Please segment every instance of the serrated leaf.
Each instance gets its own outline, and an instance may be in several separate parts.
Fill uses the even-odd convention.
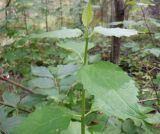
[[[13,133],[10,134],[59,134],[60,132],[61,131],[67,128],[69,125],[71,117],[71,115],[68,110],[62,107],[56,106],[46,106],[39,109],[37,110],[31,114],[29,116],[21,125],[17,127]]]
[[[58,43],[58,46],[70,51],[75,52],[77,55],[78,53],[78,55],[82,60],[83,58],[82,59],[83,55],[85,46],[85,42],[70,41],[66,41],[68,42],[62,42]],[[88,48],[89,49],[93,48],[95,45],[93,43],[89,43]]]
[[[135,30],[131,29],[115,28],[106,28],[99,26],[94,28],[94,32],[101,34],[105,36],[109,36],[122,37],[123,36],[130,37],[130,36],[138,34],[139,33]]]
[[[78,37],[82,35],[82,31],[79,29],[63,29],[61,30],[54,31],[50,32],[47,32],[39,34],[33,34],[29,37],[32,38],[58,38],[58,39],[73,38]]]
[[[7,91],[5,91],[2,96],[4,103],[8,104],[14,107],[16,107],[18,103],[20,100],[20,96],[17,95],[17,94]]]
[[[32,66],[31,69],[33,75],[35,76],[46,77],[53,78],[53,75],[49,72],[48,68],[42,66],[40,67],[36,66]]]
[[[89,26],[92,21],[93,17],[93,13],[91,0],[89,0],[89,1],[87,5],[84,9],[82,15],[82,21],[84,26],[87,27]]]
[[[81,82],[86,90],[91,94],[95,96],[95,100],[93,104],[92,110],[100,110],[107,114],[108,115],[113,115],[123,119],[130,118],[134,118],[141,119],[145,117],[140,113],[137,102],[138,100],[136,96],[137,96],[137,90],[138,90],[135,85],[133,80],[127,76],[127,74],[121,70],[118,66],[113,64],[109,62],[100,62],[95,64],[89,65],[87,65],[81,68],[82,69],[78,72],[78,76],[79,82]]]
[[[48,78],[44,78],[38,77],[40,78],[35,78],[29,81],[28,84],[31,89],[37,88],[46,89],[53,88],[54,87],[54,83],[52,79]]]

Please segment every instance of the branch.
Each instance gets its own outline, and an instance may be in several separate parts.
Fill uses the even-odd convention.
[[[144,102],[151,101],[158,100],[158,98],[151,98],[151,99],[139,100],[138,103],[143,103]]]
[[[23,86],[23,85],[20,84],[7,78],[3,76],[0,76],[0,80],[6,81],[7,82],[20,88],[25,91],[26,91],[31,94],[34,94],[34,92],[28,88]]]
[[[11,0],[8,0],[6,4],[6,8],[10,6]]]
[[[152,45],[155,45],[155,43],[151,33],[152,33],[149,26],[147,22],[146,16],[143,8],[141,6],[141,10],[144,20],[145,24],[148,30],[149,35],[151,39]]]
[[[15,108],[17,107],[11,106],[13,105],[7,104],[5,103],[0,101],[0,104],[8,107]],[[28,113],[31,113],[31,111],[24,109],[18,107],[18,110]]]

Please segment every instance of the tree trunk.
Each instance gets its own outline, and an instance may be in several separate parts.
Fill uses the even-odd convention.
[[[7,30],[8,26],[8,7],[10,6],[11,0],[7,0],[6,2],[5,9],[5,14],[6,24],[5,22],[6,26],[5,26]]]
[[[112,13],[112,17],[114,15],[114,20],[119,22],[120,21],[124,21],[125,7],[125,5],[124,0],[114,0],[114,9],[115,11],[113,15],[113,11]],[[112,40],[112,48],[111,57],[111,61],[116,64],[118,64],[120,59],[120,50],[121,42],[121,38],[115,37],[113,37]],[[123,27],[123,24],[119,24],[121,25],[117,25],[116,27]]]
[[[49,31],[48,20],[48,0],[45,0],[46,7],[45,16],[46,29],[46,33],[47,32]]]

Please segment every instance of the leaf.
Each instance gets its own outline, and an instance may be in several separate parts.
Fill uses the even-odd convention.
[[[151,48],[149,49],[145,49],[145,52],[148,52],[152,54],[158,58],[159,56],[160,58],[160,48]]]
[[[54,83],[52,79],[48,78],[44,78],[38,77],[40,78],[35,78],[29,81],[28,84],[31,89],[38,88],[44,89],[44,88],[48,89],[54,87]]]
[[[20,96],[18,96],[18,95],[8,91],[5,91],[2,96],[4,103],[8,104],[14,107],[16,107],[18,103],[20,100]]]
[[[134,122],[130,119],[128,119],[124,121],[122,125],[123,132],[125,132],[127,134],[136,134],[145,133],[142,131],[144,130],[139,127],[135,126]]]
[[[34,91],[36,93],[40,95],[45,95],[54,97],[59,95],[59,93],[57,89],[56,88],[44,89],[35,88]]]
[[[24,117],[16,116],[14,117],[8,118],[4,121],[2,123],[0,126],[1,129],[5,132],[9,133],[13,131],[15,127],[17,127],[24,119]]]
[[[160,73],[158,73],[156,77],[157,78],[153,80],[153,83],[157,85],[160,85]]]
[[[70,64],[66,65],[59,65],[58,68],[58,77],[62,79],[63,78],[67,76],[72,75],[77,71],[78,67],[78,65]]]
[[[24,97],[23,96],[22,100],[21,100],[19,105],[24,107],[30,109],[39,104],[42,103],[43,99],[44,101],[44,96],[38,95],[29,95]]]
[[[129,78],[127,74],[121,70],[118,66],[113,64],[109,62],[100,62],[95,64],[83,66],[78,73],[78,81],[82,83],[84,87],[90,94],[95,96],[95,100],[92,107],[92,110],[100,110],[110,116],[113,115],[123,119],[131,118],[142,119],[145,117],[140,113],[137,102],[138,102],[137,95],[137,89],[134,82],[131,78]]]
[[[76,79],[75,75],[70,76],[66,77],[60,81],[60,87],[61,91],[66,91],[72,87],[74,83],[75,84],[76,83]]]
[[[69,127],[65,130],[60,133],[62,134],[81,134],[81,126],[80,128],[81,124],[78,122],[70,122],[70,123]],[[92,133],[89,133],[88,129],[86,127],[86,131],[85,134],[90,134]]]
[[[137,2],[137,6],[148,8],[146,7],[150,6],[155,6],[155,4],[147,3],[143,3],[139,2],[138,4]]]
[[[94,32],[101,34],[105,36],[109,36],[122,37],[123,36],[130,37],[130,36],[138,34],[139,33],[135,30],[131,29],[115,28],[106,28],[99,26],[94,28]]]
[[[27,117],[23,123],[22,121],[22,124],[16,128],[14,132],[10,134],[59,134],[60,132],[61,131],[65,129],[69,126],[70,118],[71,120],[71,115],[67,109],[62,107],[56,106],[46,106],[39,109],[37,110],[31,114],[30,114],[28,118]]]
[[[33,34],[29,37],[32,38],[60,38],[58,39],[73,38],[78,37],[82,35],[82,31],[79,29],[63,29],[61,30],[54,31],[50,32],[47,32],[39,34]]]
[[[153,125],[155,125],[159,126],[160,124],[160,113],[157,113],[153,115],[148,115],[150,116],[146,119],[144,120],[147,122]]]
[[[58,43],[58,46],[70,51],[75,52],[77,55],[78,53],[78,56],[82,59],[85,47],[85,42],[70,41],[66,41],[68,42],[62,42]],[[90,49],[94,47],[95,45],[93,43],[89,43],[88,47],[90,47],[87,49]]]
[[[40,67],[35,66],[31,66],[31,70],[33,75],[36,76],[44,77],[53,78],[53,75],[49,72],[48,68],[42,66]]]
[[[89,0],[89,1],[87,5],[84,9],[82,15],[82,21],[84,26],[87,27],[89,26],[92,21],[93,17],[93,13],[91,0]]]

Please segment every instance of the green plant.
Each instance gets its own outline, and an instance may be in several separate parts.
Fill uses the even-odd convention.
[[[33,66],[31,67],[32,73],[32,77],[29,83],[30,88],[32,89],[35,94],[48,95],[45,101],[36,106],[35,112],[31,113],[28,118],[23,121],[16,129],[11,131],[11,134],[26,134],[30,133],[37,134],[45,134],[43,133],[52,134],[75,134],[75,132],[83,134],[102,134],[110,131],[106,127],[106,120],[114,116],[123,120],[127,120],[122,123],[123,132],[133,131],[134,128],[136,133],[141,131],[135,128],[138,126],[146,132],[145,133],[155,134],[159,132],[150,131],[149,127],[155,124],[160,121],[153,122],[154,115],[151,119],[149,113],[152,109],[143,107],[136,102],[138,102],[137,93],[138,89],[137,89],[133,80],[124,72],[118,66],[113,64],[109,62],[100,62],[93,64],[88,64],[88,48],[91,48],[89,41],[90,37],[94,34],[89,34],[90,28],[90,24],[92,21],[92,15],[93,17],[91,0],[90,0],[87,5],[83,12],[82,18],[85,29],[84,35],[85,43],[82,47],[78,47],[78,49],[72,45],[64,46],[66,45],[58,45],[59,47],[76,52],[80,58],[83,63],[83,65],[78,64],[79,68],[76,74],[77,79],[77,83],[72,88],[80,92],[80,98],[79,102],[81,102],[81,114],[75,110],[65,108],[66,104],[63,99],[60,98],[60,93],[61,85],[60,83],[64,76],[65,76],[75,72],[73,68],[69,73],[67,69],[61,69],[57,75],[53,74],[53,77],[47,67],[39,67]],[[54,38],[63,39],[77,37],[81,36],[82,34],[81,30],[77,29],[63,29],[56,31],[52,32],[48,32],[40,34],[33,34],[27,38],[29,39],[50,38]],[[137,33],[135,30],[121,29],[107,29],[102,27],[98,27],[93,30],[96,32],[102,34],[105,36],[114,36],[118,37],[135,35]],[[101,120],[103,126],[101,130],[97,130],[92,123],[91,127],[87,126],[87,120],[99,112],[105,116]],[[15,103],[11,103],[18,111],[18,106],[20,99],[15,94],[5,95],[9,92],[3,94],[3,100],[8,103],[13,102],[6,99],[6,96],[12,96],[9,98],[17,98]],[[87,99],[92,96],[94,96],[93,101],[90,108],[86,109]],[[119,121],[117,121],[118,127],[119,128],[118,132],[121,133],[121,127]],[[47,89],[46,92],[39,92],[41,88],[43,89]],[[116,125],[109,126],[108,126],[113,129]],[[130,124],[131,126],[126,128],[126,124]],[[54,85],[52,80],[55,80],[56,85]],[[51,65],[50,70],[54,69]],[[155,117],[159,117],[158,113]],[[125,119],[132,119],[133,121],[128,120]],[[28,102],[23,101],[23,104]],[[57,90],[53,87],[57,87]],[[78,43],[74,45],[79,45]],[[72,95],[73,93],[69,94]]]

